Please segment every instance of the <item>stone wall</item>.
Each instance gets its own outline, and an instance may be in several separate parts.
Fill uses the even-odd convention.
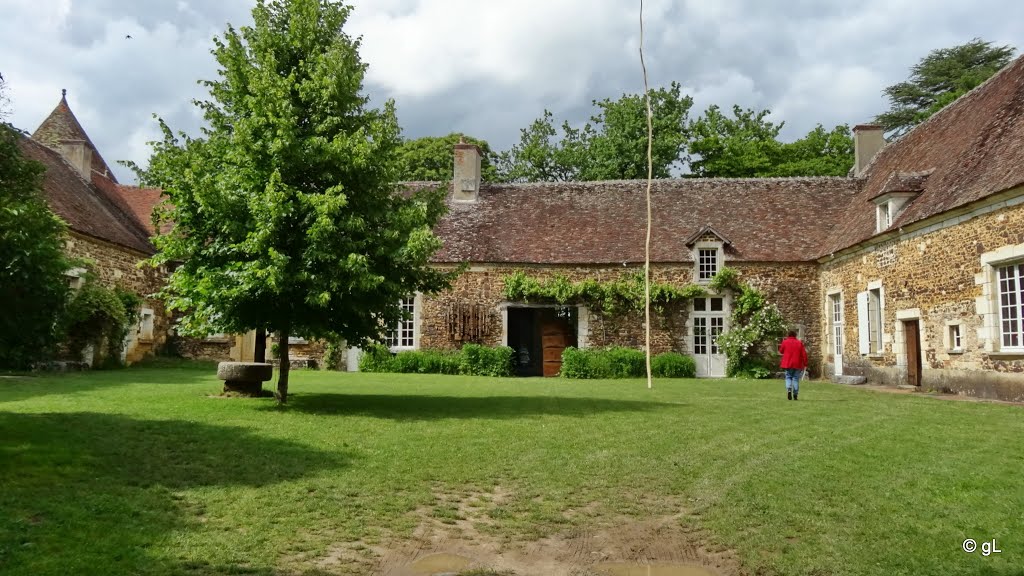
[[[502,307],[508,304],[503,295],[503,277],[519,271],[544,280],[562,274],[574,282],[590,278],[600,281],[612,281],[639,270],[635,268],[604,266],[540,266],[519,267],[503,265],[480,265],[472,267],[457,279],[451,290],[421,300],[419,343],[420,349],[450,349],[459,347],[461,343],[453,339],[444,320],[447,311],[455,303],[466,302],[479,305],[489,312],[486,333],[482,343],[493,346],[503,344]],[[775,303],[789,322],[803,327],[810,345],[820,341],[820,310],[815,302],[818,291],[817,266],[812,263],[748,263],[728,262],[729,266],[739,271],[741,279],[757,287],[765,293],[769,301]],[[641,311],[610,316],[589,312],[587,316],[587,347],[618,345],[639,348],[644,344],[643,315]],[[688,353],[687,311],[660,317],[652,311],[652,353],[672,350]],[[670,265],[652,265],[652,281],[682,287],[692,282],[694,267],[690,262]],[[814,363],[821,359],[814,353],[819,347],[808,345]]]
[[[69,257],[85,261],[102,285],[111,288],[119,287],[139,295],[143,300],[142,307],[153,310],[153,323],[152,338],[142,338],[138,328],[129,335],[130,342],[125,356],[130,363],[156,351],[166,341],[170,322],[161,301],[150,296],[163,287],[165,276],[160,270],[146,267],[140,269],[139,265],[148,255],[117,245],[76,233],[71,231],[65,243],[65,251]]]
[[[829,336],[830,324],[824,313],[828,294],[841,290],[844,320],[843,373],[863,375],[871,382],[891,385],[909,382],[903,320],[919,320],[922,361],[922,388],[1024,401],[1024,355],[1000,354],[994,332],[992,270],[981,262],[990,254],[1024,257],[1024,204],[1011,204],[997,209],[980,209],[919,231],[907,233],[843,259],[822,262],[820,289],[816,306],[822,310],[820,330]],[[857,293],[867,290],[870,282],[882,285],[883,348],[880,354],[863,356],[859,353]],[[820,342],[819,353],[824,356],[829,373],[834,369],[829,337]],[[961,350],[951,350],[949,333],[951,325],[958,325],[962,343]]]

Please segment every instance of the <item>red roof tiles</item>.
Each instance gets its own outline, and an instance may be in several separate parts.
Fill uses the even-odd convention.
[[[21,138],[21,147],[27,157],[43,163],[47,169],[43,175],[43,192],[52,210],[66,222],[74,231],[148,254],[154,253],[154,249],[149,241],[147,232],[138,225],[134,216],[127,213],[105,193],[91,183],[84,180],[78,171],[62,158],[58,152],[28,138]]]

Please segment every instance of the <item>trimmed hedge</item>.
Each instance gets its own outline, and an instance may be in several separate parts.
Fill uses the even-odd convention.
[[[655,356],[652,360],[652,375],[661,378],[692,378],[696,377],[696,365],[695,361],[692,357],[683,355],[675,352],[666,352]]]
[[[565,378],[582,379],[640,378],[646,375],[645,355],[643,351],[621,347],[614,347],[599,349],[581,349],[570,347],[564,350],[562,357],[562,366],[560,375]],[[693,378],[696,373],[696,365],[692,358],[673,352],[668,352],[655,356],[652,360],[652,374],[659,377],[674,378]]]
[[[424,350],[420,351],[403,351],[393,355],[386,346],[375,344],[364,349],[359,362],[359,369],[364,372],[395,373],[460,374],[482,376],[511,376],[513,372],[513,350],[509,347],[498,347],[492,348],[468,343],[459,351]]]

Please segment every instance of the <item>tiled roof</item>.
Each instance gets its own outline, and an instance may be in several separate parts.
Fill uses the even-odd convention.
[[[81,140],[87,143],[92,152],[92,169],[95,173],[108,178],[117,183],[116,178],[83,128],[68,105],[66,95],[62,95],[61,100],[50,114],[40,125],[32,135],[33,139],[57,150],[62,140]]]
[[[94,174],[93,182],[96,186],[101,191],[124,212],[133,217],[138,226],[147,232],[150,237],[157,233],[152,218],[155,207],[162,201],[162,190],[155,188],[142,188],[117,184],[110,180]],[[162,231],[166,232],[169,225],[165,224]]]
[[[28,138],[21,138],[21,146],[25,156],[42,163],[46,169],[43,175],[43,192],[51,209],[66,222],[72,230],[84,234],[148,254],[154,253],[154,248],[150,243],[146,231],[139,226],[134,216],[129,214],[106,194],[90,182],[86,182],[77,170],[64,160],[58,152]]]
[[[450,211],[435,230],[445,245],[433,260],[440,262],[532,263],[541,264],[630,263],[643,262],[646,225],[645,181],[609,181],[571,183],[483,184],[478,201],[469,204],[449,201]],[[814,258],[849,199],[861,191],[862,179],[813,178],[733,179],[677,179],[655,180],[652,189],[653,232],[652,237],[652,262],[678,262],[692,260],[685,240],[708,225],[731,243],[726,250],[727,258],[737,261],[804,261]]]
[[[884,147],[867,168],[865,185],[860,195],[852,200],[844,218],[836,221],[835,232],[824,245],[819,255],[823,256],[866,240],[875,234],[875,212],[870,200],[884,191],[894,174],[930,172],[920,194],[903,210],[892,226],[899,227],[960,207],[993,194],[1024,184],[1024,57],[1020,57],[983,84],[940,111],[895,142]]]

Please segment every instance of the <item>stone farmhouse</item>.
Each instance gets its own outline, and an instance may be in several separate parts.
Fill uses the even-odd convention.
[[[906,384],[979,396],[1024,401],[1024,61],[1023,57],[895,142],[886,143],[880,127],[865,124],[854,128],[856,163],[848,178],[670,179],[653,182],[653,280],[681,285],[706,282],[724,265],[738,270],[743,280],[761,289],[807,342],[814,373],[843,380],[856,379],[891,385]],[[439,266],[469,265],[450,291],[436,295],[415,295],[400,303],[412,316],[396,326],[388,343],[393,350],[457,347],[468,341],[511,346],[521,353],[523,374],[557,373],[559,353],[566,346],[643,345],[643,324],[641,316],[607,317],[584,306],[558,306],[509,301],[503,296],[503,277],[520,270],[533,277],[611,280],[643,268],[646,216],[645,181],[497,184],[480,181],[480,152],[474,145],[458,144],[454,152],[454,174],[448,213],[436,230],[444,245],[433,261]],[[46,157],[59,175],[47,177],[47,193],[59,214],[72,224],[71,250],[107,248],[138,259],[151,252],[144,218],[159,194],[118,185],[80,128],[54,140],[44,129],[51,117],[32,138],[54,148],[28,143],[36,158]],[[695,298],[682,316],[652,325],[653,351],[676,350],[695,357],[700,376],[724,376],[725,360],[714,337],[730,327],[731,293]],[[183,352],[196,357],[244,358],[251,348],[251,335],[188,343]],[[50,192],[78,174],[69,169],[83,158],[75,139],[91,154],[91,178],[79,177],[72,189]],[[80,192],[112,215],[81,217],[79,210],[99,210],[71,201]],[[297,339],[295,353],[318,359],[323,346]],[[350,370],[355,368],[358,349],[348,354]],[[113,261],[110,273],[130,274]],[[157,302],[150,308],[161,317]]]

